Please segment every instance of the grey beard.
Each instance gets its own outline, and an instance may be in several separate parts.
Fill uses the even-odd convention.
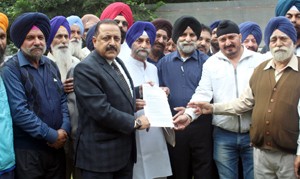
[[[177,45],[177,49],[181,50],[182,52],[186,54],[190,54],[194,52],[195,51],[197,47],[196,48],[196,43],[192,43],[192,45],[190,46],[184,46],[184,43],[183,42],[179,42]]]

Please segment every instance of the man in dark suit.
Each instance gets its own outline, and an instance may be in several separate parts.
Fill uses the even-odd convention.
[[[120,50],[121,40],[121,33],[117,24],[111,20],[103,20],[97,24],[93,40],[95,50],[83,61],[77,65],[74,71],[74,86],[79,112],[79,121],[77,135],[77,139],[75,145],[75,163],[77,167],[81,169],[83,178],[87,179],[92,178],[119,179],[131,179],[133,164],[136,158],[136,146],[134,133],[135,129],[144,129],[148,128],[150,124],[145,116],[140,116],[136,120],[134,116],[135,106],[135,90],[139,95],[140,88],[134,89],[132,81],[130,76],[122,61],[117,56]]]

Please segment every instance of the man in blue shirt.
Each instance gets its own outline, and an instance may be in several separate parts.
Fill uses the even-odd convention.
[[[196,43],[200,35],[201,29],[201,25],[198,20],[190,16],[183,16],[177,19],[173,27],[172,38],[175,43],[177,43],[177,51],[163,57],[157,64],[160,86],[165,86],[170,89],[169,102],[173,115],[177,114],[176,113],[173,108],[179,106],[186,106],[193,94],[201,78],[202,71],[202,67],[208,57],[207,55],[196,49]],[[178,179],[198,179],[203,178],[208,179],[212,178],[212,165],[213,161],[212,154],[212,133],[211,116],[202,116],[200,120],[197,120],[197,123],[191,124],[185,131],[176,131],[176,143],[175,147],[168,146],[173,175],[171,178]]]
[[[65,178],[65,160],[63,147],[67,138],[67,135],[70,131],[69,115],[67,105],[67,100],[60,77],[59,71],[56,65],[49,59],[43,55],[46,48],[46,39],[48,39],[50,31],[50,22],[48,17],[44,14],[36,12],[25,13],[16,18],[12,24],[10,30],[10,37],[16,47],[21,49],[3,65],[2,77],[6,88],[13,121],[14,141],[16,160],[16,165],[15,174],[17,179],[43,178],[46,179],[60,179]]]

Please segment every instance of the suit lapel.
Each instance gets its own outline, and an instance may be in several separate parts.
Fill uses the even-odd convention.
[[[130,82],[130,87],[133,93],[133,96],[129,96],[126,92],[126,88],[120,80],[121,80],[118,75],[106,61],[106,60],[99,55],[101,57],[101,61],[99,62],[103,65],[103,69],[113,78],[117,85],[120,89],[122,91],[123,95],[125,95],[128,100],[133,108],[134,108],[134,92],[132,79],[130,77],[128,72],[124,66],[124,65],[119,59],[117,60],[118,62],[122,67],[128,78]]]

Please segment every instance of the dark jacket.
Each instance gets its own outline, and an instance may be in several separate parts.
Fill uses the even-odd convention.
[[[119,77],[106,60],[94,50],[85,60],[81,62],[75,67],[74,74],[74,86],[79,114],[79,120],[76,140],[75,145],[75,163],[77,167],[90,171],[97,172],[111,172],[116,171],[124,167],[131,160],[135,160],[136,155],[136,151],[134,131],[134,120],[135,99],[130,95],[126,95],[125,88],[122,84]],[[133,90],[133,84],[128,72],[121,60],[117,58],[117,60],[121,65],[130,81]]]

